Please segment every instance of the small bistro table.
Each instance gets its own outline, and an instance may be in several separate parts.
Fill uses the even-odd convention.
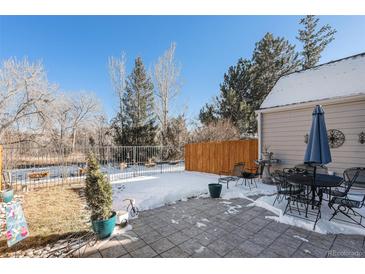
[[[263,183],[272,185],[274,183],[271,177],[271,171],[270,169],[273,163],[274,164],[280,163],[280,160],[278,159],[269,159],[267,160],[256,160],[255,163],[262,168],[262,174],[261,178]]]
[[[227,177],[222,177],[218,178],[218,183],[223,184],[225,183],[227,187],[228,190],[229,188],[229,182],[233,181],[237,181],[237,177],[229,176],[225,176]]]

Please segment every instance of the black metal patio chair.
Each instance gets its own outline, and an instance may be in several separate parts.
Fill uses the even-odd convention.
[[[314,173],[314,167],[308,164],[302,163],[303,164],[298,164],[293,168],[291,168],[300,172]],[[328,169],[327,167],[323,165],[320,165],[316,167],[316,174],[328,174]]]
[[[277,190],[276,197],[273,203],[274,206],[276,202],[280,203],[291,195],[297,195],[304,190],[301,187],[288,183],[285,172],[280,170],[277,170],[272,173],[272,178],[276,186]],[[300,214],[299,210],[298,211]]]
[[[314,215],[315,218],[313,228],[314,230],[318,221],[321,217],[321,211],[322,199],[313,199],[312,192],[315,191],[315,187],[309,187],[315,185],[314,177],[314,173],[305,169],[294,167],[296,168],[284,170],[287,177],[288,183],[294,185],[296,188],[289,192],[287,198],[287,204],[285,209],[283,215],[287,214],[288,212],[292,212],[291,208],[292,203],[296,205],[300,218],[304,218],[310,220],[307,214]],[[301,213],[304,213],[304,217],[301,216]]]
[[[222,174],[226,174],[231,176],[226,176],[218,178],[218,183],[219,183],[223,184],[224,182],[227,186],[227,190],[229,188],[229,184],[230,182],[234,182],[236,183],[235,185],[237,186],[239,180],[242,179],[242,172],[244,169],[245,164],[243,162],[239,162],[235,164],[234,164],[232,171],[228,172],[221,171],[220,173],[220,177]]]
[[[333,216],[328,220],[330,221],[335,218],[338,213],[342,213],[345,216],[350,219],[349,223],[350,222],[357,224],[365,228],[365,224],[363,223],[363,219],[365,216],[360,213],[359,209],[363,208],[365,204],[365,168],[357,168],[351,168],[344,171],[344,177],[348,177],[344,180],[347,181],[347,186],[344,191],[332,192],[333,196],[328,204],[334,211]],[[334,196],[338,193],[341,196]]]
[[[335,188],[336,189],[326,188],[322,192],[328,195],[328,200],[330,201],[332,196],[333,197],[345,197],[350,189],[353,183],[356,178],[358,172],[358,168],[347,168],[343,173],[343,182],[340,186]]]
[[[253,187],[257,188],[257,184],[256,180],[262,175],[262,168],[261,166],[254,163],[255,166],[252,168],[246,168],[241,172],[241,176],[244,182],[245,186],[247,186],[248,184],[250,191]]]

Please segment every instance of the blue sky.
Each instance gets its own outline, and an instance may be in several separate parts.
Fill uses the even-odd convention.
[[[102,100],[105,111],[110,118],[114,115],[117,104],[109,80],[107,64],[108,56],[119,55],[122,50],[126,52],[128,60],[127,69],[131,70],[135,56],[141,56],[147,68],[151,68],[158,58],[168,47],[173,40],[177,43],[176,57],[182,67],[182,91],[173,108],[175,113],[186,110],[189,118],[195,118],[203,105],[219,92],[219,85],[227,68],[235,63],[239,57],[250,58],[255,44],[266,32],[271,32],[278,36],[283,36],[300,49],[296,39],[300,16],[72,16],[0,16],[0,60],[14,56],[21,58],[26,56],[31,60],[42,60],[48,73],[49,81],[59,84],[61,90],[68,91],[86,90],[95,92]],[[365,16],[321,16],[321,23],[327,23],[337,29],[336,40],[324,51],[321,63],[359,53],[365,51]]]

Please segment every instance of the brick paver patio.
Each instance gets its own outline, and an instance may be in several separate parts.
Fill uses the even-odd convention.
[[[365,257],[364,236],[352,235],[324,235],[283,224],[265,218],[265,216],[274,216],[270,211],[257,207],[246,207],[250,202],[245,199],[233,199],[228,201],[208,198],[204,199],[194,199],[155,209],[141,212],[138,218],[130,222],[134,229],[126,233],[98,243],[94,246],[85,249],[84,257],[115,257],[126,258],[171,257],[175,258],[182,257],[204,258],[225,257],[243,258],[250,257],[267,257],[271,258],[282,257]]]

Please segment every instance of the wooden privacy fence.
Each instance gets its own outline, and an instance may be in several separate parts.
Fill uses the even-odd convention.
[[[219,174],[221,172],[230,172],[232,169],[234,164],[238,162],[244,162],[248,168],[254,167],[254,160],[257,160],[258,152],[258,144],[257,139],[252,139],[248,140],[228,141],[217,142],[195,143],[185,145],[185,169],[191,171],[196,171]]]

